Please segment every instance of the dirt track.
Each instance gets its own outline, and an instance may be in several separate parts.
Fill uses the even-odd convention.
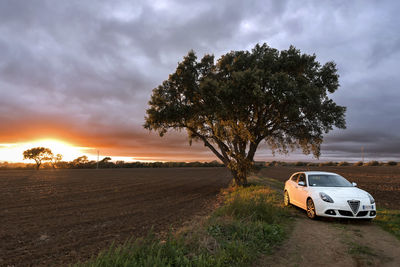
[[[320,219],[315,222],[307,218],[304,211],[299,209],[295,209],[297,218],[289,238],[271,255],[262,257],[254,266],[266,266],[277,267],[296,266],[300,267],[317,266],[337,266],[350,267],[373,266],[379,267],[383,266],[394,267],[400,266],[400,242],[392,235],[386,232],[376,225],[372,223],[361,221]]]
[[[143,236],[153,225],[156,232],[164,231],[171,225],[176,226],[196,214],[207,212],[208,208],[213,205],[220,188],[227,186],[230,176],[225,168],[178,168],[174,169],[124,169],[80,170],[0,171],[0,266],[61,265],[87,259],[91,255],[109,246],[112,241],[121,242],[132,236]]]
[[[367,191],[373,195],[376,200],[378,208],[383,207],[395,209],[400,209],[400,166],[369,166],[355,167],[351,166],[335,167],[331,166],[317,167],[302,167],[280,166],[275,167],[268,167],[261,170],[259,175],[276,179],[283,182],[287,180],[294,172],[307,170],[314,171],[325,171],[338,173],[350,181],[358,183],[358,187]]]

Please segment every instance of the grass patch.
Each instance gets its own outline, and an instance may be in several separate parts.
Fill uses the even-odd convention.
[[[400,212],[399,210],[379,209],[377,212],[377,216],[374,220],[374,222],[381,226],[383,229],[393,234],[400,240]]]
[[[186,227],[175,233],[170,233],[165,240],[161,240],[151,233],[147,237],[128,241],[124,244],[119,246],[113,246],[85,263],[79,263],[73,266],[244,266],[249,265],[262,254],[269,253],[273,247],[280,243],[286,236],[286,227],[289,222],[290,213],[282,207],[281,201],[276,191],[268,187],[259,185],[254,185],[244,188],[231,188],[223,191],[224,204],[207,218]]]
[[[283,182],[272,178],[260,176],[258,175],[253,175],[249,177],[249,182],[254,185],[266,185],[274,189],[282,192],[284,188],[285,183]]]
[[[370,247],[351,242],[348,250],[349,254],[356,256],[378,256],[374,252]]]

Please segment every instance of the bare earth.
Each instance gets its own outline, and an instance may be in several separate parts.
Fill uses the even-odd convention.
[[[196,215],[207,214],[213,206],[220,189],[227,186],[231,176],[225,168],[177,168],[175,169],[122,169],[82,170],[0,171],[0,266],[59,266],[87,259],[92,255],[109,246],[113,241],[120,243],[131,237],[144,236],[153,225],[155,232],[161,232],[167,230],[169,226],[178,227]],[[308,220],[304,211],[292,207],[295,222],[288,239],[271,255],[260,259],[254,266],[400,266],[400,241],[371,222],[323,219],[315,221]],[[400,209],[400,167],[345,167],[272,167],[264,169],[257,175],[284,181],[295,171],[306,170],[319,170],[337,172],[373,194],[377,201],[376,205],[396,209]],[[276,183],[270,185],[279,190]]]
[[[309,220],[303,212],[299,210],[296,212],[299,213],[289,238],[271,255],[262,258],[255,266],[297,266],[301,267],[318,266],[389,266],[397,267],[400,266],[400,241],[393,236],[372,223],[357,221],[344,221],[326,220],[322,219],[315,221]]]
[[[400,241],[373,223],[359,220],[340,220],[320,218],[314,221],[307,218],[304,210],[292,207],[295,221],[288,239],[280,247],[276,249],[272,255],[261,258],[254,266],[372,266],[400,266]],[[362,188],[374,193],[378,204],[387,202],[386,206],[392,208],[399,207],[399,203],[394,203],[390,200],[398,198],[400,194],[397,186],[400,184],[400,175],[398,167],[351,167],[316,167],[307,169],[337,172],[352,181],[356,181]],[[302,167],[274,167],[264,169],[257,175],[284,181],[294,172],[306,169]],[[284,188],[276,188],[276,183],[274,187],[279,190]],[[386,190],[390,188],[398,190]]]
[[[19,266],[60,266],[86,259],[111,245],[113,241],[120,243],[131,237],[144,236],[152,226],[155,232],[165,231],[170,226],[178,226],[195,215],[209,212],[221,188],[226,187],[231,177],[226,168],[178,168],[174,169],[112,169],[90,170],[26,170],[0,171],[0,266],[14,265]]]

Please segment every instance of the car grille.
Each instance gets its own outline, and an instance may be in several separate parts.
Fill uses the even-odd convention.
[[[362,217],[367,215],[368,211],[360,211],[359,213],[358,211],[357,217]]]
[[[338,210],[339,214],[343,216],[346,216],[353,217],[353,213],[349,211],[343,210]]]
[[[356,200],[349,200],[347,201],[350,207],[354,214],[357,214],[360,204],[360,201]]]

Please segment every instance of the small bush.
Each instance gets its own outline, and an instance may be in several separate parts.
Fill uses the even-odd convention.
[[[366,166],[378,166],[381,164],[377,161],[371,161],[364,164]]]
[[[337,166],[347,166],[351,165],[347,162],[344,161],[340,162],[339,162]]]
[[[301,161],[297,162],[293,165],[298,166],[305,166],[308,164],[304,162],[299,162]]]
[[[387,165],[390,166],[394,166],[398,165],[398,163],[394,161],[391,161],[387,162]]]
[[[318,164],[316,163],[309,162],[308,161],[307,166],[311,166],[309,167],[314,166],[318,166]]]
[[[362,166],[365,164],[361,161],[359,161],[355,163],[354,162],[353,166]]]
[[[335,166],[338,164],[335,162],[330,161],[328,162],[324,162],[319,164],[320,167],[325,166]]]

